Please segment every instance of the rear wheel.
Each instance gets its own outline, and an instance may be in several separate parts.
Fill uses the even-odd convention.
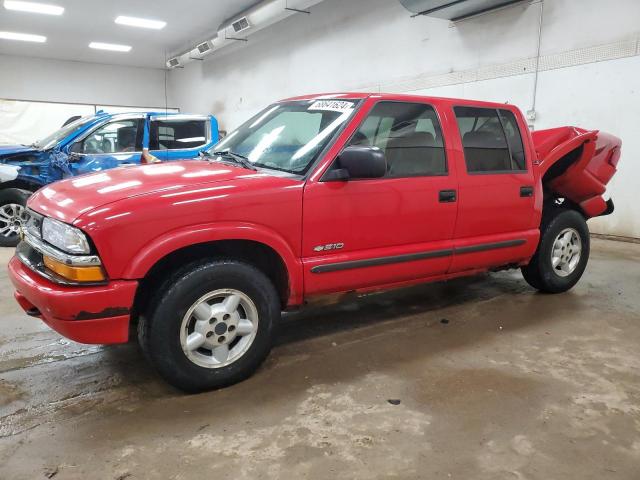
[[[152,301],[149,314],[139,326],[139,340],[147,356],[158,371],[169,383],[187,392],[197,392],[223,387],[245,379],[253,373],[267,356],[271,348],[275,327],[280,314],[279,298],[273,285],[263,273],[250,265],[232,260],[200,262],[187,267],[168,280]]]
[[[0,191],[0,247],[15,247],[19,242],[21,225],[25,219],[26,206],[26,202],[29,197],[29,192],[12,188]]]
[[[544,220],[541,226],[541,236],[538,249],[529,264],[521,269],[525,279],[530,285],[541,291],[549,293],[559,293],[569,290],[579,281],[587,265],[590,249],[589,231],[584,217],[575,210],[556,210]]]

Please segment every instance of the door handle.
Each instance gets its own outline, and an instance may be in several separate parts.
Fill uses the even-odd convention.
[[[532,186],[522,186],[520,189],[520,197],[532,197],[534,192],[534,190]]]
[[[444,203],[451,203],[456,201],[456,190],[441,190],[439,193],[439,202]]]

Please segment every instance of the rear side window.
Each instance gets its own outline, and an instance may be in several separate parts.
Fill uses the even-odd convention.
[[[177,150],[194,148],[207,144],[206,125],[205,120],[169,120],[153,120],[151,123],[149,143],[150,150]]]
[[[524,150],[521,135],[514,115],[510,111],[485,108],[467,107],[455,107],[454,109],[463,144],[466,164],[468,173],[506,173],[514,171],[526,171],[526,166]]]
[[[514,114],[510,110],[498,110],[506,136],[510,151],[512,163],[512,169],[515,170],[526,171],[526,162],[522,137]]]
[[[403,177],[447,175],[447,168],[445,151],[441,128],[435,111],[432,106],[419,103],[389,102],[379,102],[372,110],[353,137],[350,144],[376,146],[384,151],[387,161],[387,177]]]

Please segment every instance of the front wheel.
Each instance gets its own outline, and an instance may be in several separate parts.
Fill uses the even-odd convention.
[[[540,241],[537,251],[529,264],[521,269],[525,279],[530,285],[539,290],[548,293],[560,293],[571,289],[579,280],[583,274],[587,264],[590,251],[590,240],[588,227],[584,218],[581,214],[573,210],[558,210],[542,223]]]
[[[245,379],[256,370],[269,353],[280,312],[279,298],[273,284],[262,272],[250,265],[232,260],[200,262],[187,267],[170,279],[151,302],[151,310],[139,326],[139,340],[144,351],[158,371],[169,383],[187,392],[198,392],[223,387]]]
[[[0,190],[0,247],[15,247],[19,242],[21,225],[25,219],[26,203],[29,196],[29,192],[13,188]]]

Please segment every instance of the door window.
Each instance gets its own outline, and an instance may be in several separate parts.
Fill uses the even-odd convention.
[[[143,119],[127,119],[109,122],[93,132],[84,139],[74,144],[73,151],[78,153],[91,154],[106,154],[130,152],[137,152],[142,150],[142,143]]]
[[[401,177],[447,175],[446,156],[441,128],[435,111],[432,106],[419,103],[389,102],[379,102],[373,109],[350,141],[350,145],[367,145],[379,147],[384,151],[387,161],[387,178]]]
[[[526,171],[526,161],[521,133],[518,126],[515,116],[511,111],[502,109],[498,111],[504,128],[511,156],[512,163],[511,167],[514,170]]]
[[[207,128],[205,119],[191,120],[174,120],[170,119],[164,120],[154,120],[151,122],[149,143],[150,150],[178,150],[195,148],[207,144]]]
[[[468,173],[510,173],[514,171],[526,171],[524,148],[515,117],[511,111],[485,108],[467,107],[455,107],[454,109],[463,145],[467,169]]]

